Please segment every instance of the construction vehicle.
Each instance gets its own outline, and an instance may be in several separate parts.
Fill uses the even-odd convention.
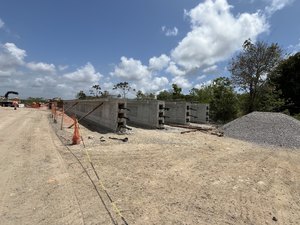
[[[0,106],[7,107],[16,107],[14,108],[18,107],[19,101],[19,99],[17,97],[13,99],[9,99],[8,95],[9,96],[11,94],[18,95],[18,92],[12,91],[8,91],[4,96],[0,96]]]

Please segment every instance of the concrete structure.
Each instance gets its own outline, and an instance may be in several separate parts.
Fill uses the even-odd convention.
[[[71,115],[75,114],[77,117],[79,119],[87,114],[93,110],[98,106],[100,106],[97,109],[84,118],[85,122],[98,126],[104,130],[116,132],[121,131],[125,131],[126,127],[126,122],[127,118],[126,116],[127,112],[126,105],[126,101],[117,99],[106,99],[84,100],[80,100],[68,100],[64,101],[64,109],[66,110],[66,114]]]
[[[164,127],[165,105],[164,101],[152,100],[128,100],[127,102],[127,106],[129,110],[127,114],[129,119],[127,122],[131,125],[141,127],[150,128],[154,128],[163,129]]]
[[[187,102],[170,102],[166,101],[165,103],[165,107],[169,109],[165,111],[165,123],[168,124],[176,124],[189,125],[190,121],[190,112],[191,104]]]
[[[194,123],[208,123],[209,121],[209,104],[195,103],[191,103],[191,122]]]

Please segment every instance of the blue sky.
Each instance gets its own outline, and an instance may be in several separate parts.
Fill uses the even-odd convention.
[[[92,85],[99,84],[103,89],[115,94],[111,87],[118,82],[127,81],[137,90],[157,93],[162,90],[171,88],[172,83],[177,83],[186,92],[194,87],[198,88],[219,76],[230,76],[226,68],[228,62],[241,48],[243,42],[247,39],[278,43],[286,53],[294,53],[300,50],[300,12],[300,1],[292,0],[209,0],[205,1],[187,0],[130,0],[126,1],[116,0],[105,1],[89,0],[84,1],[74,0],[51,0],[46,1],[34,0],[0,0],[0,95],[4,95],[9,90],[19,91],[21,98],[34,97],[60,97],[71,100],[81,89],[87,93]]]

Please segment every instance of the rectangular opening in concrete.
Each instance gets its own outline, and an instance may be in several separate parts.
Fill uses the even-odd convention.
[[[159,120],[158,123],[159,121],[159,125],[163,125],[164,124],[163,120]]]
[[[186,112],[186,116],[190,116],[190,113],[188,112]]]
[[[209,106],[207,106],[206,109],[209,110]]]
[[[161,110],[165,109],[164,108],[163,104],[159,104],[159,109]]]
[[[119,109],[125,109],[125,104],[123,103],[119,103],[118,106]]]
[[[190,122],[189,118],[186,118],[186,122],[189,123]]]
[[[164,117],[164,113],[163,112],[159,112],[159,117]]]
[[[190,106],[188,104],[186,107],[187,110],[190,110]]]
[[[209,114],[209,112],[206,112],[207,117]]]
[[[124,113],[118,113],[118,118],[124,118]]]
[[[124,122],[118,122],[118,127],[122,127],[125,126]]]

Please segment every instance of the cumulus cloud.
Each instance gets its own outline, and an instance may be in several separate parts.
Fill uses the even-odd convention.
[[[67,65],[59,65],[58,67],[59,71],[63,71],[69,68],[69,66]]]
[[[186,72],[182,70],[181,70],[177,67],[176,63],[171,61],[169,64],[168,68],[166,69],[166,73],[167,72],[175,76],[182,76],[186,74]]]
[[[94,66],[90,63],[89,62],[84,66],[79,68],[75,71],[70,73],[64,74],[63,77],[71,81],[77,82],[88,83],[97,83],[100,79],[103,76],[98,72],[96,72]]]
[[[47,86],[47,87],[51,86],[55,86],[57,83],[57,81],[51,77],[47,76],[43,77],[41,77],[35,78],[35,79],[32,85],[34,87],[43,87]]]
[[[154,57],[150,58],[149,63],[149,68],[152,70],[161,70],[168,66],[169,61],[170,63],[170,58],[164,54],[163,54],[159,57]]]
[[[3,25],[5,24],[1,19],[0,17],[0,29],[5,26]]]
[[[268,31],[269,26],[266,21],[265,17],[259,12],[250,14],[248,13],[244,13],[234,16],[230,11],[231,7],[226,0],[207,0],[189,11],[184,12],[190,18],[191,24],[191,31],[181,40],[176,48],[172,50],[171,54],[172,60],[182,67],[187,71],[208,67],[213,65],[218,62],[228,59],[234,52],[240,49],[244,41],[249,38],[255,40],[258,35],[264,32]]]
[[[162,28],[161,28],[165,35],[168,36],[177,36],[178,34],[178,29],[177,27],[169,28],[165,27],[167,26],[162,26]]]
[[[19,66],[24,64],[24,59],[26,56],[26,51],[17,47],[14,43],[5,43],[4,45],[0,45],[0,70],[12,68]]]
[[[266,6],[265,10],[267,14],[268,16],[269,14],[269,16],[282,9],[288,5],[292,4],[295,1],[293,0],[268,0],[269,4],[270,5]]]
[[[27,66],[30,70],[39,72],[54,73],[55,73],[56,69],[54,64],[50,64],[39,62],[40,63],[30,62],[26,64],[28,65]]]
[[[121,56],[121,62],[116,66],[115,67],[113,72],[111,72],[111,75],[122,79],[129,80],[141,80],[151,76],[151,74],[147,67],[148,66],[143,65],[140,60],[136,60],[132,58],[128,58],[123,56],[122,58]]]
[[[177,84],[179,87],[183,88],[188,89],[192,87],[192,83],[190,83],[188,79],[184,77],[180,76],[177,76],[173,78],[172,81],[173,84]]]
[[[200,89],[204,87],[208,86],[212,84],[212,80],[207,80],[207,81],[197,84],[194,86],[195,88]]]
[[[149,67],[143,65],[141,61],[133,59],[134,58],[121,57],[121,62],[117,65],[115,67],[113,72],[111,72],[111,76],[120,80],[130,82],[133,88],[140,90],[144,92],[155,92],[165,87],[169,82],[167,78],[163,76],[158,76],[154,73],[154,69],[164,68],[169,60],[169,58],[165,55],[158,57],[154,57],[149,60]]]
[[[212,74],[216,72],[218,68],[217,65],[213,65],[209,67],[208,67],[204,69],[203,68],[203,73],[210,74]]]

